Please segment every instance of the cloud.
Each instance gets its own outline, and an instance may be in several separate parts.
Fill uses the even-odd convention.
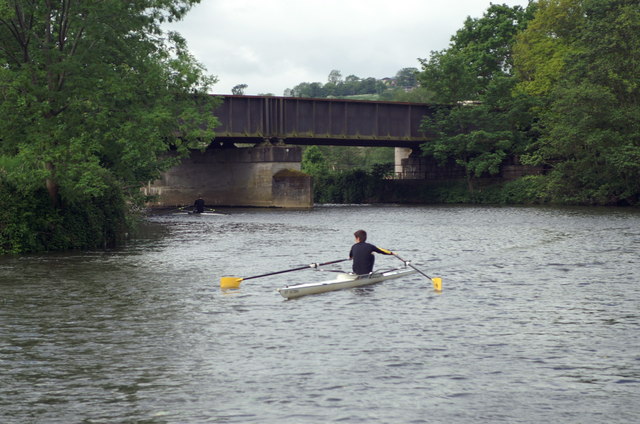
[[[428,58],[431,51],[442,50],[448,46],[451,36],[460,28],[467,17],[479,18],[491,4],[490,0],[454,0],[446,3],[441,0],[397,0],[393,1],[371,0],[204,0],[194,7],[183,21],[168,27],[181,33],[187,40],[191,53],[220,81],[213,87],[216,94],[229,94],[236,84],[247,84],[246,94],[272,93],[278,95],[302,82],[326,82],[330,70],[338,69],[344,76],[351,75],[380,78],[394,76],[399,69],[419,66],[418,58]],[[528,0],[500,1],[500,4],[527,6]]]

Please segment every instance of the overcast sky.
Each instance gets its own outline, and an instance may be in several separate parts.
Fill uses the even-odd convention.
[[[207,69],[209,74],[217,76],[218,81],[213,88],[214,94],[230,94],[233,87],[239,84],[246,84],[245,94],[261,94],[270,93],[281,96],[286,88],[292,88],[302,82],[319,82],[325,84],[331,70],[339,70],[343,77],[355,75],[361,78],[373,77],[378,79],[395,76],[398,70],[409,67],[421,68],[417,58],[428,58],[431,52],[447,48],[451,37],[461,27],[467,17],[480,18],[491,4],[501,4],[526,6],[529,0],[270,0],[202,0],[182,21],[168,27],[179,32],[186,38],[191,52]]]

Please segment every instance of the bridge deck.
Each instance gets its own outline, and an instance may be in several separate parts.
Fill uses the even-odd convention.
[[[261,142],[266,140],[279,141],[289,144],[298,144],[406,147],[417,147],[421,144],[434,138],[432,134],[426,134],[419,129],[423,116],[434,114],[438,105],[391,102],[361,101],[338,99],[318,99],[263,96],[222,96],[224,101],[214,113],[222,123],[216,130],[216,140],[223,142]]]

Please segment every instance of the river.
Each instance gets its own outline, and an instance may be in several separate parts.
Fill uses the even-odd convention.
[[[640,423],[640,211],[628,209],[590,208],[363,205],[359,206],[319,206],[309,211],[229,209],[226,215],[197,216],[166,214],[149,216],[140,235],[119,250],[0,257],[0,423],[442,423]],[[366,229],[371,243],[393,250],[428,275],[443,279],[443,291],[437,294],[428,280],[419,274],[363,288],[285,300],[275,290],[286,283],[327,280],[334,274],[310,269],[243,281],[239,290],[223,292],[218,288],[221,275],[244,277],[347,257],[355,229]],[[377,255],[376,267],[388,268],[402,264],[396,257]],[[349,262],[333,265],[330,269],[348,269]]]

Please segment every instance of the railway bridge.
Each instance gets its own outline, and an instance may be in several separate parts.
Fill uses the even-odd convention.
[[[266,141],[296,145],[326,145],[396,147],[417,148],[423,143],[432,139],[434,135],[421,132],[420,127],[423,116],[434,114],[438,105],[410,103],[329,99],[297,98],[262,96],[224,96],[222,105],[213,112],[222,123],[216,130],[216,141],[220,143],[258,143]]]
[[[418,150],[420,145],[433,139],[435,135],[421,131],[420,125],[423,118],[436,112],[438,105],[411,103],[280,97],[227,95],[220,106],[213,112],[222,124],[216,128],[216,136],[205,152],[195,151],[182,164],[163,174],[160,180],[148,184],[147,193],[158,195],[154,206],[164,207],[189,204],[200,195],[208,205],[278,207],[312,207],[311,179],[299,171],[302,153],[301,145],[323,145],[396,147],[396,173],[415,179],[409,153]]]

